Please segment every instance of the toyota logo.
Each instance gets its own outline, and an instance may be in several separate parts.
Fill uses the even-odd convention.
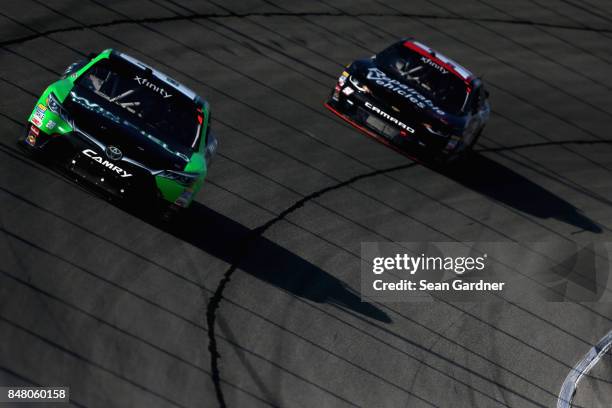
[[[122,153],[120,149],[114,146],[108,146],[105,151],[106,154],[109,159],[114,160],[118,160],[122,158]]]

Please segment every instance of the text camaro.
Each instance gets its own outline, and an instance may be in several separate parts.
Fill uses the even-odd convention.
[[[166,204],[168,209],[188,208],[203,183],[218,142],[211,132],[209,105],[192,91],[164,74],[125,54],[111,50],[106,51],[70,65],[60,80],[53,83],[43,92],[29,118],[25,133],[19,140],[20,144],[31,152],[44,155],[56,161],[71,174],[114,196],[125,198],[150,199]]]
[[[446,161],[457,157],[472,148],[478,139],[490,115],[489,96],[480,79],[453,61],[415,40],[401,40],[371,58],[354,61],[342,72],[326,104],[327,108],[365,133],[385,143],[411,152],[420,147]]]

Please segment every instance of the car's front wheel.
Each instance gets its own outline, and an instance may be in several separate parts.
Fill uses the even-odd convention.
[[[467,140],[464,140],[464,152],[466,153],[473,149],[473,148],[477,143],[483,132],[485,126],[481,126],[477,131],[472,133]]]
[[[469,157],[482,134],[484,127],[483,125],[479,130],[475,131],[469,138],[463,140],[463,145],[460,151],[449,153],[444,153],[439,155],[435,157],[435,163],[439,165],[446,166],[455,165],[459,164],[464,161]]]

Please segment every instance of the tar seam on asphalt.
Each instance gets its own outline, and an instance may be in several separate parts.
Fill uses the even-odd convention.
[[[258,227],[253,229],[241,242],[236,252],[236,258],[223,275],[213,295],[209,300],[206,311],[206,316],[208,331],[209,344],[208,348],[211,356],[211,376],[215,389],[216,394],[220,407],[225,408],[226,404],[220,381],[220,373],[218,361],[220,357],[217,346],[215,334],[215,329],[216,313],[223,297],[223,293],[233,274],[237,270],[239,262],[247,255],[249,244],[253,239],[263,235],[266,231],[277,223],[302,207],[308,202],[314,199],[318,198],[327,193],[347,186],[357,181],[387,173],[405,169],[415,166],[418,163],[410,163],[385,169],[378,170],[355,176],[343,182],[329,186],[303,197],[287,208],[275,217]]]
[[[349,15],[339,12],[262,12],[258,13],[196,13],[184,16],[156,17],[137,19],[117,19],[107,22],[61,28],[44,31],[6,41],[0,42],[0,47],[17,44],[52,34],[95,28],[100,28],[123,24],[168,22],[175,21],[220,18],[271,17],[315,17],[319,16],[340,17],[346,16],[355,17],[405,17],[438,20],[480,21],[485,22],[546,27],[573,30],[612,33],[612,29],[583,26],[563,25],[519,19],[512,20],[489,18],[483,18],[479,19],[455,16],[446,16],[426,14],[402,13],[358,13]]]

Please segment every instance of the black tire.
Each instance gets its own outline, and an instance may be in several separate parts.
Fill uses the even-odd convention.
[[[468,153],[474,149],[472,148],[476,145],[482,134],[485,126],[483,125],[477,132],[476,134],[470,143],[470,144],[465,146],[464,151],[466,153]]]
[[[455,166],[460,165],[466,161],[472,155],[474,146],[476,145],[482,134],[484,129],[484,126],[479,129],[474,137],[471,141],[469,145],[466,145],[460,152],[452,154],[441,154],[435,157],[435,162],[439,165],[445,167]]]

